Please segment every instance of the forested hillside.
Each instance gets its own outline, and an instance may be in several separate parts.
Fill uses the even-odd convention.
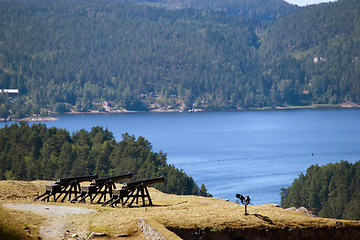
[[[0,89],[19,89],[19,97],[10,99],[5,93],[0,93],[0,118],[21,118],[27,115],[45,113],[50,110],[56,112],[97,110],[104,112],[103,101],[110,107],[105,110],[191,110],[195,109],[218,110],[271,107],[298,106],[317,104],[337,104],[349,101],[360,103],[359,21],[360,2],[353,0],[343,0],[333,3],[297,8],[282,1],[266,1],[271,7],[259,1],[212,1],[207,5],[202,1],[187,1],[187,7],[181,9],[157,8],[125,1],[90,1],[0,0]],[[226,10],[238,11],[233,6],[251,6],[240,9],[257,9],[274,17],[261,17],[250,14],[232,14]],[[167,4],[167,0],[150,2]],[[286,9],[275,14],[273,9]],[[184,1],[173,1],[181,5]],[[196,11],[190,7],[203,9]],[[260,19],[276,19],[265,21]]]
[[[57,105],[65,102],[75,106],[76,111],[86,111],[97,108],[96,104],[106,100],[113,102],[114,106],[132,110],[145,110],[150,103],[152,93],[158,97],[158,104],[177,106],[179,97],[188,110],[196,102],[210,106],[229,106],[228,101],[233,90],[247,84],[249,75],[256,76],[256,67],[253,49],[257,42],[257,38],[246,22],[219,14],[206,14],[192,10],[172,11],[116,2],[98,1],[39,1],[6,1],[2,3],[1,22],[1,31],[4,32],[1,47],[1,63],[2,75],[0,88],[19,88],[21,93],[29,97],[33,104],[41,106],[49,106],[54,110],[62,109]],[[139,98],[143,93],[144,99]]]
[[[281,94],[281,89],[289,89],[287,94],[282,97],[275,94],[272,98],[276,106],[282,102],[293,105],[309,100],[313,103],[326,104],[334,104],[349,101],[360,103],[360,1],[354,0],[342,0],[329,4],[311,5],[275,21],[266,31],[262,39],[261,51],[264,56],[265,69],[273,82],[272,89],[277,89]]]
[[[286,208],[294,206],[299,207],[303,206],[309,209],[320,217],[339,218],[345,219],[360,220],[360,161],[353,164],[346,161],[341,161],[340,163],[330,164],[323,166],[314,165],[308,168],[306,174],[301,174],[294,181],[290,187],[282,189],[281,198],[281,206]]]
[[[93,127],[89,133],[83,129],[73,133],[72,136],[66,129],[48,128],[43,124],[34,124],[30,126],[23,122],[15,124],[0,129],[0,180],[33,180],[42,179],[49,180],[64,177],[87,175],[95,173],[102,177],[124,174],[130,172],[134,175],[133,180],[137,180],[158,177],[162,175],[166,177],[166,181],[153,186],[166,193],[209,196],[203,184],[200,190],[194,180],[185,173],[166,162],[166,154],[153,152],[151,144],[142,137],[136,138],[127,134],[123,134],[123,139],[117,142],[110,131],[101,127]]]

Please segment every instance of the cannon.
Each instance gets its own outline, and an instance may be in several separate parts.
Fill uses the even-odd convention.
[[[81,190],[80,194],[70,201],[73,203],[78,202],[80,202],[85,203],[85,199],[90,196],[90,201],[92,204],[96,197],[100,194],[100,196],[98,200],[97,199],[97,203],[101,203],[102,199],[106,202],[106,195],[109,195],[109,198],[111,198],[113,193],[113,189],[115,189],[116,188],[115,183],[125,179],[132,178],[133,174],[129,172],[126,174],[109,177],[95,179],[89,184],[91,185],[81,186]]]
[[[69,197],[69,202],[73,193],[75,197],[80,191],[80,182],[89,181],[98,178],[98,174],[92,174],[94,175],[80,176],[76,177],[60,178],[53,184],[49,185],[46,185],[45,193],[42,194],[33,199],[35,200],[33,201],[42,200],[40,201],[45,201],[45,200],[49,201],[51,196],[53,196],[55,203],[64,193],[64,197],[61,200],[62,203],[68,195]],[[58,196],[55,195],[58,194]]]
[[[103,206],[108,205],[112,207],[116,206],[119,202],[121,203],[122,207],[131,199],[133,199],[129,202],[128,206],[130,206],[134,203],[135,199],[137,205],[138,203],[139,198],[141,198],[143,206],[146,206],[146,199],[147,197],[149,207],[153,205],[149,192],[147,188],[149,185],[165,181],[165,177],[163,176],[159,176],[161,177],[149,179],[130,182],[124,184],[121,188],[122,189],[114,189],[112,198],[102,204]]]

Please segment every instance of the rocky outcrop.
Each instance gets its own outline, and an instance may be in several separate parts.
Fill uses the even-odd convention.
[[[289,208],[284,209],[287,210],[291,210],[305,214],[311,217],[316,217],[316,215],[312,213],[314,212],[310,211],[304,207],[294,208],[296,207],[291,207]]]
[[[140,229],[144,237],[148,240],[166,240],[166,238],[159,232],[153,227],[149,224],[147,224],[145,220],[148,218],[139,218],[138,221],[138,226]]]

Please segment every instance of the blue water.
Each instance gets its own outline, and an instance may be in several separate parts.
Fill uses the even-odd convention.
[[[113,132],[117,140],[121,140],[121,135],[126,132],[137,136],[143,136],[152,143],[154,151],[162,151],[167,153],[168,162],[185,171],[188,175],[192,176],[199,186],[204,183],[208,191],[215,197],[228,199],[234,202],[236,193],[250,196],[253,204],[280,203],[280,188],[289,186],[295,178],[313,164],[323,165],[344,160],[351,162],[360,161],[360,110],[348,109],[337,109],[335,110],[302,110],[268,111],[215,112],[197,113],[153,113],[60,115],[60,121],[46,122],[47,126],[53,126],[66,129],[72,132],[83,128],[90,131],[93,126],[101,126],[106,127]],[[0,123],[0,127],[4,127],[5,123]]]

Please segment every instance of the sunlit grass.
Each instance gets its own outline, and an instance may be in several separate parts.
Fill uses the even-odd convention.
[[[23,239],[32,239],[34,238],[30,235],[26,233],[27,227],[18,223],[18,222],[11,218],[10,214],[2,207],[0,207],[0,239],[12,240]]]

